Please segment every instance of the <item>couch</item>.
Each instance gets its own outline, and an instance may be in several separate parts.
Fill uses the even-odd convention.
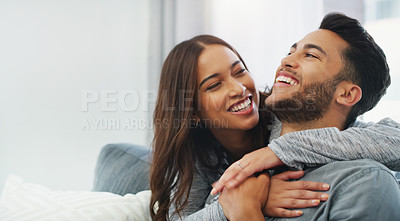
[[[151,150],[149,147],[124,143],[118,144],[109,144],[103,147],[99,155],[95,170],[95,174],[93,191],[108,192],[123,195],[130,193],[134,194],[144,190],[149,190],[149,170]]]
[[[103,147],[99,155],[95,171],[94,187],[93,188],[94,191],[103,191],[110,192],[121,195],[124,195],[128,193],[137,193],[141,191],[149,189],[149,170],[151,151],[149,147],[124,143],[118,144],[109,144]],[[400,172],[393,172],[394,175],[399,183],[400,185]]]

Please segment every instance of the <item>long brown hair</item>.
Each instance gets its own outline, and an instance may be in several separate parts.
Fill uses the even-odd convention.
[[[233,47],[224,41],[216,37],[208,35],[200,35],[179,44],[170,52],[163,65],[160,80],[159,89],[154,116],[154,122],[153,159],[150,176],[150,188],[152,192],[150,208],[152,220],[169,220],[169,208],[173,205],[178,216],[188,202],[189,193],[191,188],[195,171],[195,161],[206,167],[214,169],[221,167],[224,149],[218,146],[209,130],[195,125],[194,116],[197,108],[196,101],[197,70],[198,58],[206,45],[218,44],[225,46],[234,52],[247,68],[243,60]],[[270,117],[265,115],[261,110],[259,123],[252,130],[254,137],[254,146],[261,147],[265,145],[265,140],[269,137],[267,126]],[[260,95],[260,111],[264,104],[265,94]],[[210,160],[211,155],[216,156],[217,161]],[[157,213],[153,210],[158,206]]]

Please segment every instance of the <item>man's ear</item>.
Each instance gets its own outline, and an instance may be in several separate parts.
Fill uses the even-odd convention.
[[[362,95],[362,90],[359,86],[347,81],[342,81],[344,82],[339,83],[336,90],[336,102],[342,105],[350,107],[354,106],[361,99]]]

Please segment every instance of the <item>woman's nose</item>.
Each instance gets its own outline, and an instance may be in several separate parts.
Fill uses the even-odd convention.
[[[244,96],[246,91],[246,87],[244,85],[237,81],[233,80],[231,86],[231,88],[229,92],[229,96],[232,97],[240,97]]]

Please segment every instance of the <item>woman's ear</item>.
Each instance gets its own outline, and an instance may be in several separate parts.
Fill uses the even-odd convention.
[[[362,96],[362,90],[359,86],[352,83],[348,81],[344,81],[338,84],[338,85],[335,93],[337,94],[336,98],[336,102],[342,105],[350,107],[354,106],[357,102],[359,102]]]
[[[194,117],[197,124],[198,123],[200,122],[200,117],[196,116]]]
[[[201,118],[199,117],[198,113],[194,113],[193,116],[193,120],[196,126],[198,126],[200,123]]]

